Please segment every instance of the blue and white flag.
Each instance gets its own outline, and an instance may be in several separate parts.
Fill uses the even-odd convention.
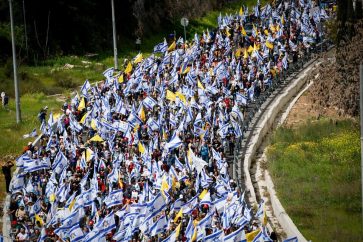
[[[103,74],[106,79],[107,79],[107,83],[112,83],[112,79],[114,71],[114,70],[113,66],[112,68],[110,68],[104,71]]]
[[[245,241],[246,241],[245,230],[244,232],[244,227],[240,227],[239,229],[224,237],[223,241],[226,242]]]
[[[292,237],[284,240],[283,242],[298,242],[298,238],[295,236],[296,237]]]
[[[175,135],[172,140],[170,140],[167,144],[166,142],[165,149],[166,149],[170,151],[177,148],[181,145],[182,145],[183,142],[182,141],[178,136],[179,135]]]
[[[32,137],[36,137],[37,135],[37,133],[36,128],[34,128],[31,133],[23,135],[23,139],[29,138]]]
[[[222,242],[223,240],[223,236],[224,234],[222,230],[220,230],[216,231],[216,232],[205,237],[203,241],[206,242]]]
[[[121,188],[120,190],[116,190],[112,192],[106,197],[104,201],[107,207],[109,208],[113,206],[119,205],[123,203],[123,192]]]
[[[168,47],[166,40],[164,38],[164,41],[160,43],[155,46],[153,51],[155,52],[153,53],[165,53],[167,51]]]
[[[150,231],[150,236],[154,236],[165,231],[168,225],[167,222],[165,214],[164,216],[162,216],[151,226]]]
[[[78,224],[74,225],[71,229],[70,228],[69,235],[71,242],[75,242],[82,241],[82,240],[85,236],[82,230],[79,225],[80,224]]]
[[[157,103],[152,97],[148,96],[142,101],[142,102],[144,106],[145,106],[149,109],[153,109],[154,106],[158,104]]]
[[[81,88],[81,92],[83,95],[83,96],[87,97],[88,90],[91,88],[91,85],[88,79],[84,82],[84,83],[82,87]]]

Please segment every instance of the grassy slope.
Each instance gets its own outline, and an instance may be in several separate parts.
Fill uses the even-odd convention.
[[[9,111],[0,108],[0,128],[2,139],[0,139],[0,156],[1,158],[7,155],[18,156],[23,148],[31,139],[22,139],[23,135],[31,132],[36,127],[39,134],[39,130],[40,124],[37,118],[37,115],[41,108],[47,105],[49,107],[48,114],[52,111],[54,113],[60,113],[61,103],[56,101],[52,98],[48,98],[43,94],[27,94],[22,96],[21,101],[22,119],[23,123],[19,124],[16,123],[16,116],[14,99],[10,99]]]
[[[272,139],[272,144],[268,149],[269,167],[281,202],[297,226],[307,239],[314,241],[362,241],[362,237],[360,177],[360,154],[359,127],[357,123],[350,120],[340,121],[336,123],[328,120],[321,120],[314,123],[309,123],[301,126],[296,129],[280,128],[276,131]]]

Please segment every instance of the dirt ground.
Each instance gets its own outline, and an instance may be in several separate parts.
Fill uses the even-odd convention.
[[[332,107],[328,108],[321,108],[314,104],[312,100],[312,94],[308,89],[297,101],[292,108],[288,116],[283,125],[287,127],[295,127],[298,125],[308,121],[308,120],[312,121],[317,120],[322,117],[327,117],[336,120],[347,118],[346,116],[339,115],[340,111],[336,108]]]

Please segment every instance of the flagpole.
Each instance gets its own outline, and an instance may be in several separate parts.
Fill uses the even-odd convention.
[[[9,0],[10,21],[11,29],[12,48],[13,62],[14,82],[15,96],[16,116],[16,122],[19,124],[21,121],[21,112],[20,108],[19,91],[18,84],[17,71],[16,54],[15,39],[14,34],[13,17],[12,0]]]
[[[111,0],[112,14],[112,19],[113,35],[113,39],[114,55],[114,67],[117,71],[118,67],[118,63],[117,50],[116,33],[116,28],[115,17],[114,4],[114,0]]]

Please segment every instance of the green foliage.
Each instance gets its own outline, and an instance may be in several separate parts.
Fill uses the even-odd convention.
[[[360,180],[360,152],[359,129],[358,123],[353,120],[334,121],[324,119],[314,122],[310,122],[295,129],[285,128],[279,128],[274,134],[271,141],[271,145],[268,149],[269,168],[280,200],[288,213],[297,226],[307,239],[314,241],[362,241],[362,234]]]

